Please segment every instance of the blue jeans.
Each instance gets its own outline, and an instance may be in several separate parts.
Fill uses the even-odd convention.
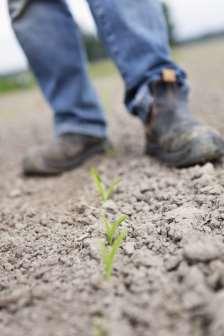
[[[44,93],[54,112],[55,130],[57,135],[68,133],[77,133],[102,137],[106,137],[107,131],[105,116],[99,101],[87,73],[86,58],[79,31],[64,0],[8,0],[11,19],[15,33],[27,57],[31,67]],[[148,115],[153,99],[150,93],[150,83],[160,77],[163,68],[170,68],[175,70],[179,80],[184,82],[186,77],[185,72],[172,61],[168,42],[167,31],[161,5],[158,0],[87,0],[99,31],[99,35],[112,59],[117,66],[124,80],[126,91],[125,102],[129,111],[145,121]]]

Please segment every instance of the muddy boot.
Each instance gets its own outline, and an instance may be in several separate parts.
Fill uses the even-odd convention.
[[[218,133],[196,121],[190,112],[188,106],[188,89],[179,83],[176,79],[175,73],[171,70],[165,70],[160,81],[154,82],[151,87],[151,91],[154,99],[154,102],[150,112],[150,119],[146,123],[146,153],[157,158],[161,161],[173,166],[181,168],[191,166],[197,164],[202,164],[211,161],[215,161],[220,159],[224,153],[224,141]]]
[[[106,152],[110,146],[108,140],[81,135],[73,134],[68,134],[62,136],[58,138],[47,146],[39,147],[33,149],[28,153],[23,162],[23,169],[24,175],[43,176],[58,175],[66,171],[71,170],[81,165],[84,161],[97,154]]]

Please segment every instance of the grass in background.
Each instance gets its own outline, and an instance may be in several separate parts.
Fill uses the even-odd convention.
[[[209,57],[208,55],[217,58],[219,62],[222,56],[220,52],[223,48],[223,39],[207,39],[209,40],[204,40],[197,44],[198,43],[189,44],[185,46],[180,46],[172,48],[172,53],[174,60],[178,63],[183,63],[188,62],[190,65],[192,57],[195,62],[195,53],[198,53],[198,58],[200,61],[200,57],[204,57],[205,53]],[[10,92],[17,90],[23,90],[31,88],[35,86],[35,81],[33,77],[29,72],[18,74],[19,75],[1,76],[0,74],[0,95],[5,93]],[[104,60],[89,64],[88,68],[92,79],[103,78],[108,78],[118,73],[113,63],[108,59],[104,59]]]
[[[97,78],[109,77],[117,73],[117,71],[114,65],[110,60],[106,59],[95,63],[91,63],[89,66],[90,77],[94,79]]]
[[[19,90],[23,90],[31,88],[35,85],[35,81],[31,73],[29,72],[23,72],[23,73],[12,75],[4,76],[0,76],[0,94],[8,93],[9,92]]]
[[[18,74],[11,75],[5,76],[0,76],[0,95],[3,94],[19,90],[26,90],[35,87],[35,80],[31,73],[28,71]],[[100,78],[109,77],[115,74],[116,74],[116,69],[112,62],[108,60],[102,60],[102,61],[94,63],[89,64],[89,68],[90,76],[93,79]]]

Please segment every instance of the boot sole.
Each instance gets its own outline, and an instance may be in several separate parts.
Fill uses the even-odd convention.
[[[156,158],[161,161],[170,166],[178,168],[184,168],[196,165],[197,164],[201,165],[210,162],[216,162],[220,160],[224,154],[224,142],[221,138],[217,137],[213,137],[213,138],[206,142],[200,141],[198,139],[194,139],[183,148],[181,150],[174,152],[168,152],[166,151],[158,145],[153,145],[149,144],[146,149],[146,154]]]
[[[107,140],[105,142],[98,145],[92,147],[88,150],[87,150],[77,158],[76,159],[65,162],[63,165],[55,167],[50,167],[50,164],[49,167],[49,171],[44,171],[40,172],[36,171],[24,171],[23,174],[26,177],[43,177],[58,176],[64,173],[72,170],[77,168],[82,165],[89,159],[99,154],[104,154],[113,149],[113,145]]]

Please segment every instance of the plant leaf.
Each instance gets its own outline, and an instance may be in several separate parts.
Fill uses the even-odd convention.
[[[112,223],[111,222],[110,238],[110,243],[111,245],[114,239],[115,241],[115,239],[118,234],[118,229],[121,224],[125,221],[126,221],[128,217],[126,215],[122,215],[122,216]]]
[[[104,185],[100,175],[96,169],[94,168],[92,168],[91,171],[91,175],[95,184],[97,190],[99,194],[102,201],[105,202],[107,199],[107,194],[106,189]]]
[[[108,188],[106,192],[106,195],[107,201],[110,197],[111,199],[112,194],[116,191],[121,181],[121,179],[115,179],[111,184],[109,188]]]
[[[111,279],[110,278],[112,274],[115,258],[122,243],[125,238],[126,238],[127,232],[126,230],[123,230],[118,236],[114,242],[111,248],[108,248],[107,253],[105,256],[104,261],[104,269],[105,275],[107,279]]]

